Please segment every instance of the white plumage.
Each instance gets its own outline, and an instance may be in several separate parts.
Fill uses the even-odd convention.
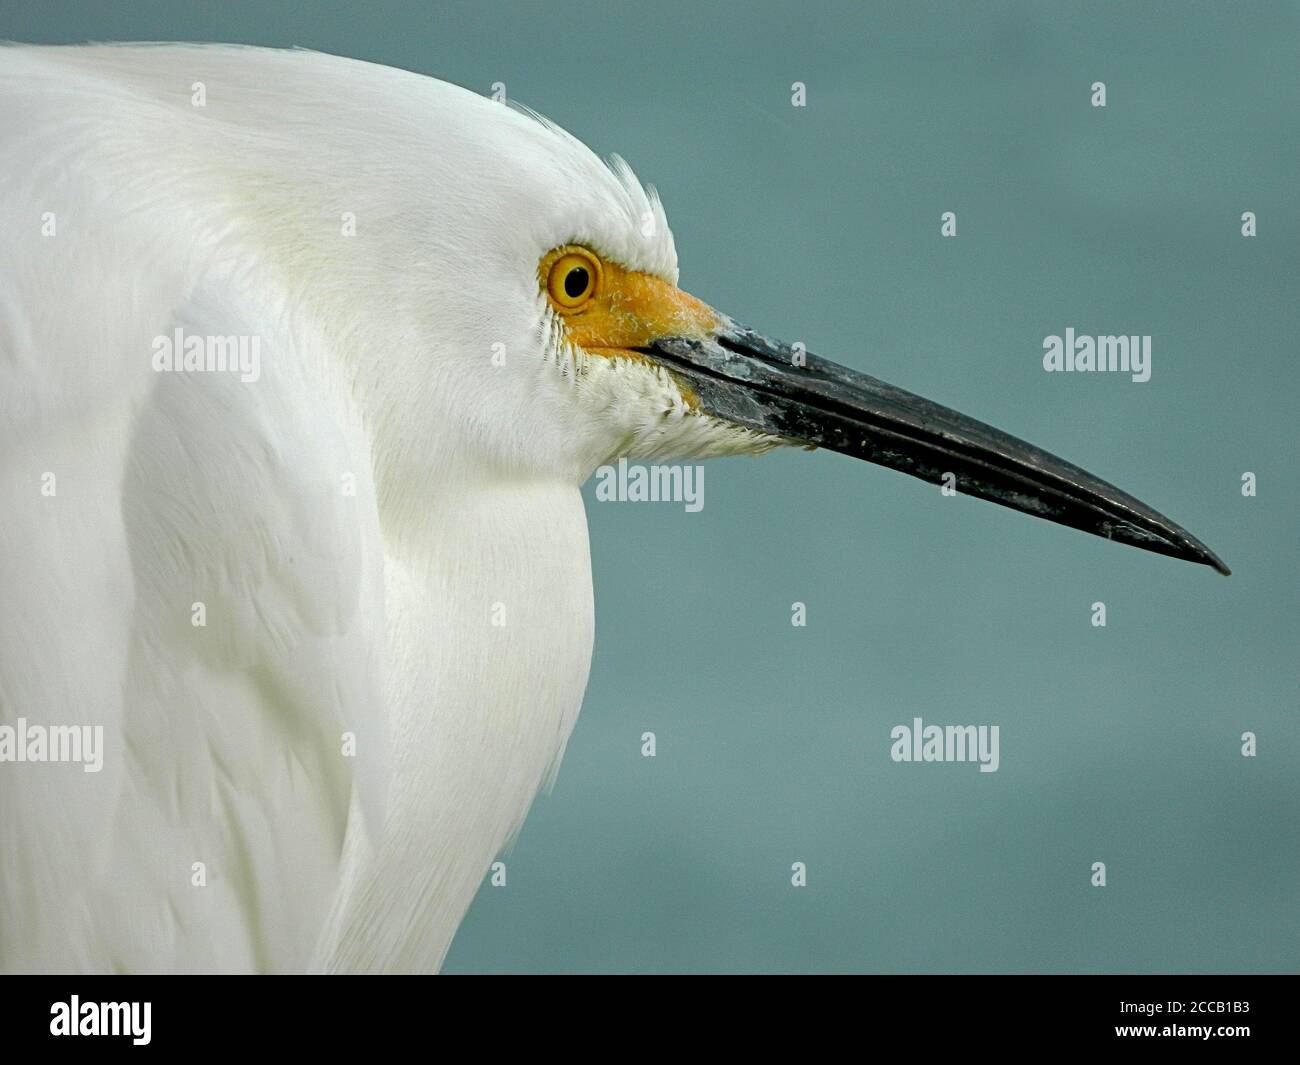
[[[569,350],[538,289],[537,261],[549,248],[578,240],[632,269],[676,281],[675,248],[661,208],[619,161],[608,168],[578,142],[537,118],[423,76],[320,54],[226,47],[112,46],[0,49],[0,493],[6,512],[0,527],[0,718],[105,726],[105,769],[90,775],[74,765],[0,766],[0,965],[12,971],[426,970],[436,968],[483,876],[561,756],[585,689],[593,632],[591,577],[580,483],[612,456],[718,455],[767,447],[775,441],[693,412],[663,369]],[[151,344],[180,328],[186,335],[260,337],[260,376],[154,371]]]
[[[661,206],[617,159],[612,167],[540,118],[422,76],[318,54],[221,47],[0,48],[0,589],[0,723],[103,726],[103,768],[0,763],[0,968],[22,971],[403,971],[436,969],[485,872],[557,765],[581,704],[593,641],[592,587],[580,484],[611,459],[705,458],[798,443],[838,451],[1089,533],[1229,572],[1213,551],[1167,517],[1082,469],[955,411],[742,327],[676,288],[677,256]],[[188,338],[227,345],[189,364]],[[213,368],[233,350],[251,356],[238,373]]]

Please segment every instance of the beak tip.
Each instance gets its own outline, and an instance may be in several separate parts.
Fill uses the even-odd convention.
[[[1232,571],[1214,552],[1201,542],[1192,537],[1188,536],[1182,546],[1186,552],[1184,557],[1191,561],[1206,565],[1225,577],[1230,576]]]

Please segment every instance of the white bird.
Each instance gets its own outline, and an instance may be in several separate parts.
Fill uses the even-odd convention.
[[[546,120],[425,76],[317,53],[220,46],[5,47],[0,53],[0,643],[0,723],[103,727],[103,766],[0,764],[0,966],[11,971],[424,971],[437,969],[481,880],[557,767],[583,698],[593,640],[593,597],[581,484],[611,459],[688,459],[761,452],[782,443],[829,447],[936,481],[952,472],[961,491],[1139,546],[1224,568],[1200,542],[1141,503],[1070,465],[947,409],[752,333],[677,289],[677,250],[660,203],[617,158],[610,166]]]

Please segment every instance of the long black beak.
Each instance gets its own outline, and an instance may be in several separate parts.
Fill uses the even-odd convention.
[[[667,337],[640,351],[664,363],[695,393],[704,411],[748,428],[808,445],[828,448],[939,484],[951,473],[957,490],[1038,517],[1140,548],[1207,565],[1226,575],[1231,572],[1211,550],[1176,523],[1105,481],[1032,445],[957,412],[853,370],[771,340],[732,323],[707,340]]]

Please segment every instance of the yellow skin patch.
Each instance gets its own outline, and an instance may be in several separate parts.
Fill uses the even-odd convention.
[[[539,278],[553,308],[562,319],[569,339],[594,356],[627,358],[660,365],[632,348],[649,346],[657,339],[670,336],[703,337],[712,335],[721,325],[721,316],[706,304],[656,276],[623,268],[618,264],[600,259],[587,248],[569,245],[549,251],[539,262]],[[566,277],[574,270],[586,270],[591,285],[574,298],[565,288]],[[578,273],[569,288],[577,292],[582,274]]]
[[[587,247],[565,244],[545,254],[538,263],[539,284],[556,316],[561,320],[567,341],[592,356],[638,362],[669,378],[689,413],[704,416],[706,430],[696,441],[708,439],[707,455],[760,454],[776,446],[795,443],[729,423],[704,411],[697,394],[673,368],[638,350],[670,336],[702,340],[714,338],[730,321],[700,300],[655,275],[628,269],[615,262],[603,260]]]

